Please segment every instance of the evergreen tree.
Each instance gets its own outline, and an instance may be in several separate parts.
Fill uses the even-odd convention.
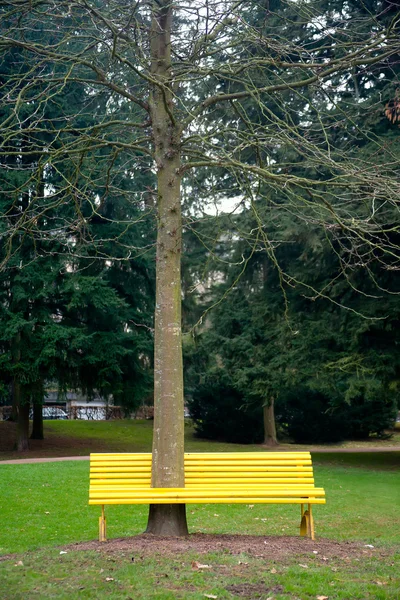
[[[59,145],[60,123],[69,122],[71,127],[63,133],[67,137],[74,137],[79,128],[86,129],[94,125],[93,113],[108,98],[97,98],[95,107],[90,96],[81,84],[71,83],[46,103],[40,132],[23,133],[7,146],[6,164],[0,183],[1,234],[5,241],[0,250],[0,261],[5,265],[0,277],[0,320],[2,324],[0,340],[0,369],[4,401],[8,401],[11,389],[18,426],[17,449],[28,450],[29,409],[32,404],[34,419],[32,437],[43,438],[42,407],[46,381],[57,382],[60,390],[79,389],[90,396],[96,391],[111,396],[129,412],[148,396],[152,380],[150,373],[152,342],[152,293],[154,276],[147,256],[151,254],[153,222],[150,207],[141,204],[142,194],[135,191],[131,177],[124,174],[118,156],[114,157],[115,170],[101,171],[105,160],[109,160],[104,151],[86,156],[87,163],[97,164],[97,186],[79,199],[81,218],[85,223],[85,238],[73,223],[75,211],[52,191],[73,180],[76,163],[69,157],[63,157],[56,167],[44,162],[41,152],[48,145]],[[8,74],[5,85],[15,81],[27,67],[23,53],[10,51],[3,56],[4,73]],[[25,111],[25,122],[33,122],[40,107],[34,96]],[[12,108],[3,108],[2,118],[6,121],[12,116]],[[42,207],[50,201],[54,207],[44,213]],[[36,149],[20,157],[21,148]],[[8,238],[6,234],[14,229],[16,233]],[[96,212],[90,209],[97,204]]]

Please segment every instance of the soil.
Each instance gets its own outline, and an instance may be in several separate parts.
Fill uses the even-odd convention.
[[[16,458],[23,459],[57,457],[65,457],[70,459],[74,456],[86,456],[91,452],[105,452],[110,451],[110,444],[107,444],[104,440],[95,438],[76,438],[68,436],[62,436],[46,432],[46,438],[43,440],[29,440],[30,451],[16,453],[18,452],[11,450],[15,444],[16,434],[16,424],[11,422],[0,422],[0,461],[4,458],[8,460]]]
[[[252,556],[274,561],[295,556],[302,556],[325,562],[335,559],[347,561],[356,558],[381,557],[387,554],[383,549],[367,548],[363,542],[341,542],[325,539],[320,539],[313,541],[307,538],[284,536],[261,536],[220,534],[216,535],[195,533],[185,537],[162,537],[146,534],[125,538],[119,538],[103,542],[94,541],[77,543],[62,547],[64,551],[85,551],[89,550],[109,554],[123,554],[130,553],[133,559],[154,554],[166,556],[189,552],[200,554],[219,552],[235,555],[243,553]]]
[[[259,584],[254,584],[248,583],[232,585],[228,585],[225,589],[236,597],[241,598],[249,598],[254,599],[261,598],[265,598],[265,594],[283,593],[284,589],[282,585],[278,585],[267,588],[263,582]]]

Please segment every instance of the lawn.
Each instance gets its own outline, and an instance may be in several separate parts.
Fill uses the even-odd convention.
[[[178,551],[162,552],[156,543],[154,551],[137,551],[134,538],[126,547],[107,550],[108,544],[102,546],[103,550],[67,546],[73,543],[96,539],[99,507],[88,507],[88,465],[87,461],[12,465],[0,465],[2,493],[0,503],[0,553],[19,553],[0,563],[0,580],[1,598],[16,600],[24,598],[101,598],[121,599],[138,598],[271,598],[278,600],[310,599],[325,595],[331,599],[400,599],[398,574],[400,567],[400,484],[399,453],[381,453],[335,454],[314,455],[316,484],[326,489],[328,505],[315,507],[317,542],[298,539],[299,510],[297,506],[197,505],[188,507],[189,532],[202,535],[217,534],[223,536],[205,553],[199,551],[196,543]],[[140,506],[107,507],[109,539],[124,538],[141,533],[145,529],[147,508]],[[227,534],[256,535],[262,550],[251,552],[244,536],[239,550],[224,539]],[[280,543],[279,550],[268,552],[269,545]],[[288,553],[282,551],[295,542],[296,546]]]
[[[390,442],[369,441],[361,445],[361,452],[335,452],[338,446],[313,450],[316,484],[326,489],[327,505],[314,507],[317,538],[315,542],[298,537],[299,506],[189,505],[187,511],[191,541],[156,541],[140,536],[146,526],[147,508],[143,506],[115,506],[106,508],[109,544],[97,544],[99,507],[88,507],[88,461],[29,464],[0,465],[0,555],[0,598],[6,600],[45,599],[92,600],[169,599],[240,598],[244,599],[305,600],[324,598],[343,600],[400,599],[400,543],[400,452],[367,452],[377,445],[382,449],[398,444],[399,431]],[[151,447],[152,421],[83,422],[79,421],[46,421],[46,440],[35,445],[29,456],[88,454],[92,451],[149,451]],[[191,425],[186,426],[186,449],[192,451],[260,450],[260,446],[239,446],[195,439]],[[4,451],[4,436],[1,458],[16,458],[15,453]],[[0,423],[0,434],[11,431],[10,424]],[[282,449],[301,448],[284,444]],[[338,450],[351,446],[348,442]]]
[[[346,556],[318,555],[310,548],[294,557],[251,554],[244,549],[242,553],[232,552],[227,546],[224,552],[213,551],[200,554],[193,551],[177,552],[159,556],[155,554],[137,554],[132,543],[132,548],[120,553],[91,551],[75,551],[68,549],[66,554],[40,552],[0,564],[0,575],[3,579],[3,600],[41,600],[46,599],[69,600],[133,600],[142,599],[173,600],[177,599],[204,600],[205,598],[262,600],[395,600],[399,598],[398,564],[392,555],[361,548],[357,551],[349,548]]]
[[[70,420],[45,421],[44,427],[45,435],[45,440],[41,441],[35,440],[31,441],[31,452],[19,454],[11,450],[15,439],[15,424],[8,422],[0,422],[0,460],[35,457],[87,455],[91,452],[109,451],[114,452],[136,452],[151,451],[153,421],[143,420],[89,421]],[[187,420],[185,430],[185,446],[188,451],[200,452],[205,450],[226,451],[259,451],[261,446],[232,444],[199,439],[195,437],[191,422]],[[366,450],[376,448],[383,449],[394,446],[398,446],[400,451],[400,430],[396,430],[390,439],[384,440],[373,438],[366,441],[355,442],[351,441],[325,447],[334,451],[338,449]],[[305,449],[316,450],[316,446],[305,446],[290,444],[282,444],[279,448],[283,450]]]

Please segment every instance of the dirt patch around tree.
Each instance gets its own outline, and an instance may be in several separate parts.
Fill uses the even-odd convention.
[[[248,583],[227,585],[226,590],[238,598],[249,598],[253,599],[265,597],[265,594],[271,594],[282,593],[284,590],[283,586],[277,585],[270,587],[265,586],[264,582],[260,582],[259,584]]]
[[[52,432],[45,432],[46,436],[44,440],[29,440],[30,450],[25,452],[17,452],[12,450],[17,436],[16,432],[17,424],[10,422],[0,422],[0,461],[9,460],[17,460],[22,463],[23,461],[28,462],[37,458],[51,458],[63,457],[86,456],[91,452],[105,452],[110,451],[110,444],[99,438],[81,438],[62,435]]]
[[[382,557],[390,554],[383,549],[369,547],[361,542],[342,542],[325,539],[320,539],[313,541],[307,538],[284,536],[261,536],[221,534],[217,535],[195,533],[185,537],[162,537],[146,534],[125,538],[119,538],[103,542],[93,541],[73,544],[63,547],[63,551],[95,551],[108,554],[124,554],[131,553],[133,559],[151,555],[167,556],[182,553],[205,554],[217,552],[234,555],[244,554],[255,557],[273,561],[296,556],[303,557],[311,557],[326,564],[329,560],[342,560],[346,561],[358,558]]]

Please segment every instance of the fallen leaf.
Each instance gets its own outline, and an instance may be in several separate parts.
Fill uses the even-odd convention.
[[[23,562],[22,561],[18,561],[14,566],[23,566]]]
[[[304,564],[299,564],[300,567],[305,568],[309,568],[308,565]]]
[[[385,582],[379,581],[378,580],[374,582],[376,584],[380,586],[387,585],[387,582],[383,581]]]
[[[278,572],[277,571],[275,568],[272,568],[270,572],[270,573],[274,574]]]
[[[193,569],[197,569],[195,570],[202,569],[209,569],[213,568],[210,566],[212,565],[202,564],[196,561],[192,561],[191,565]]]

